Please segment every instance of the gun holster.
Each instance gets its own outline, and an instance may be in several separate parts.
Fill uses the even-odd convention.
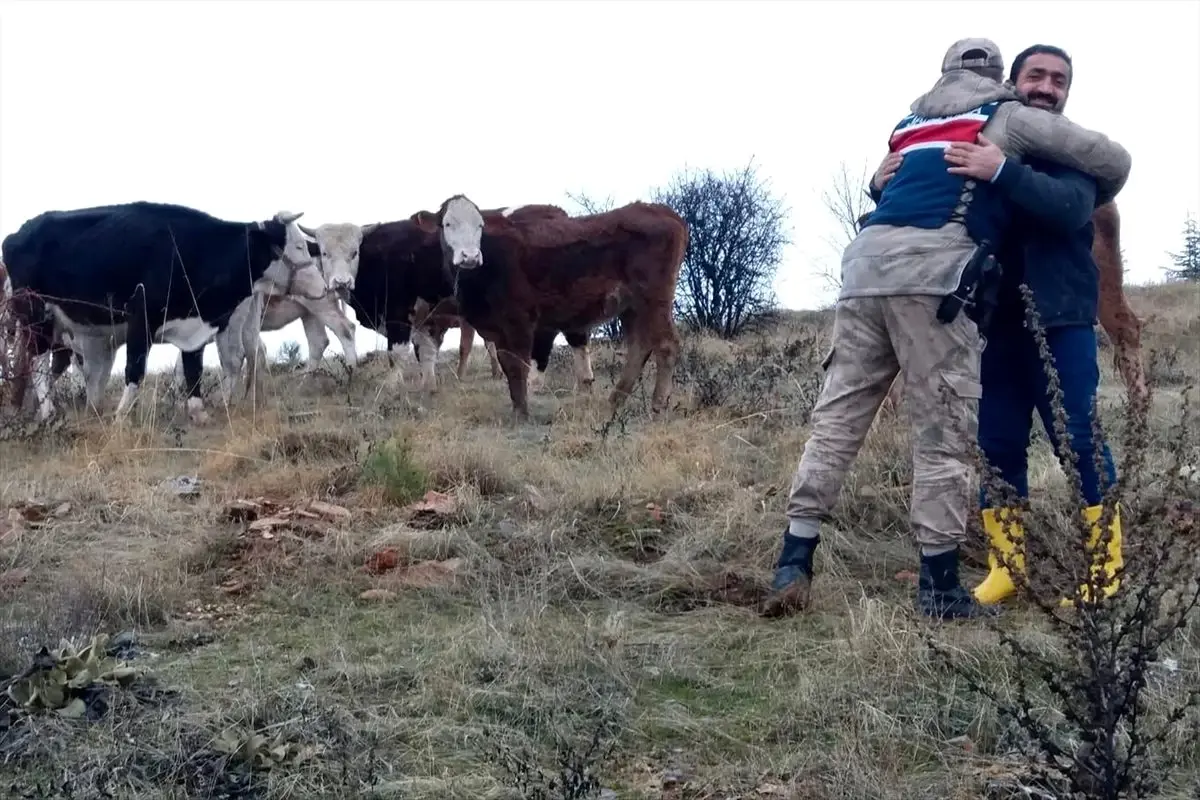
[[[981,330],[987,326],[995,307],[998,293],[1001,268],[991,251],[991,244],[985,240],[976,247],[964,269],[958,285],[952,293],[944,297],[939,305],[936,315],[939,322],[949,324],[955,320],[959,313],[965,313]]]

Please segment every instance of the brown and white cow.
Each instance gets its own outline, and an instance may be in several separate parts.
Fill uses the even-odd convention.
[[[1110,202],[1095,208],[1092,219],[1095,232],[1092,251],[1099,272],[1099,294],[1098,313],[1099,323],[1112,342],[1114,350],[1114,362],[1131,400],[1144,401],[1147,396],[1147,389],[1141,343],[1143,323],[1129,305],[1123,290],[1123,265],[1120,249],[1120,218],[1116,203]],[[891,416],[897,413],[902,397],[902,380],[897,376],[880,410],[880,416]]]
[[[433,216],[423,210],[404,220],[381,223],[364,236],[357,261],[353,266],[355,283],[347,298],[360,324],[387,337],[389,349],[398,353],[411,339],[415,355],[422,366],[422,385],[428,389],[436,389],[435,360],[446,329],[458,325],[461,330],[459,376],[463,378],[475,331],[469,324],[464,330],[453,295],[454,288],[442,258],[442,248],[436,228],[417,222]],[[567,218],[566,212],[553,205],[527,205],[486,211],[489,219],[514,219]],[[577,337],[568,334],[568,339],[578,350],[586,347],[586,330],[581,345]],[[392,381],[403,380],[399,366],[392,377]],[[484,337],[491,356],[496,347]],[[587,361],[585,349],[582,359],[577,355],[577,361]]]
[[[528,388],[533,389],[543,385],[555,338],[562,333],[572,351],[576,386],[589,392],[595,381],[588,349],[591,327],[584,326],[577,330],[540,329],[535,333],[531,368],[528,373]],[[439,347],[446,329],[458,326],[461,332],[458,377],[462,380],[476,330],[459,314],[456,297],[450,296],[440,301],[435,308],[419,302],[418,313],[423,312],[431,321],[427,330]],[[500,218],[507,218],[519,222],[543,219],[566,219],[570,216],[558,206],[546,204],[530,204],[511,207],[481,210],[484,221]],[[437,216],[435,212],[419,211],[410,218],[426,230],[437,229]],[[492,367],[492,377],[499,378],[501,371],[494,342],[485,341]],[[432,380],[433,364],[427,364],[427,382]]]
[[[485,218],[476,205],[463,195],[448,199],[432,219],[419,218],[422,229],[438,234],[453,283],[460,314],[486,338],[495,342],[508,383],[515,416],[528,419],[526,374],[539,331],[583,332],[613,317],[621,318],[627,341],[626,363],[609,400],[614,413],[623,404],[652,354],[656,362],[656,380],[652,396],[652,410],[657,413],[665,408],[681,341],[671,313],[677,281],[689,240],[688,226],[666,205],[636,202],[601,214],[547,219]]]

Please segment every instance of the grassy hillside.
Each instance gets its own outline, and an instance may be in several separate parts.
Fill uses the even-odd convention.
[[[770,579],[790,477],[804,445],[827,338],[827,314],[786,314],[771,335],[730,343],[700,338],[687,342],[669,418],[654,422],[647,415],[650,366],[626,414],[610,422],[602,409],[620,361],[603,345],[595,350],[596,390],[591,397],[573,395],[569,353],[556,353],[549,385],[531,404],[540,424],[512,426],[506,389],[490,377],[481,346],[463,384],[444,353],[438,395],[379,390],[387,359],[379,354],[347,381],[340,366],[308,379],[275,369],[265,409],[221,411],[203,430],[186,426],[172,380],[145,389],[137,418],[125,429],[74,412],[56,429],[0,442],[0,676],[23,671],[41,646],[84,645],[96,632],[116,637],[116,659],[146,673],[104,692],[92,685],[67,714],[37,711],[0,722],[4,797],[501,798],[966,798],[1011,796],[1024,773],[1013,726],[925,644],[930,631],[990,686],[1010,687],[1021,669],[993,631],[974,624],[931,626],[911,612],[916,555],[907,528],[908,436],[896,420],[872,430],[819,555],[811,612],[789,620],[762,621],[755,610]],[[1200,286],[1132,289],[1136,310],[1159,316],[1145,336],[1157,386],[1147,470],[1164,470],[1186,379],[1200,377]],[[1152,682],[1152,716],[1197,685],[1200,629],[1193,620],[1167,649],[1178,670]],[[1032,477],[1042,504],[1066,503],[1066,482],[1042,437],[1034,448]],[[535,765],[555,774],[588,765],[600,787],[538,794],[526,786]],[[1191,796],[1200,772],[1193,736],[1181,731],[1162,747],[1182,760],[1181,782],[1162,796]],[[1039,612],[1017,604],[997,625],[1061,647]],[[1121,461],[1121,393],[1105,356],[1103,413]]]

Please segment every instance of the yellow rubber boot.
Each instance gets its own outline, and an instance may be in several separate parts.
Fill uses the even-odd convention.
[[[1102,568],[1109,580],[1102,590],[1106,598],[1112,597],[1118,589],[1120,581],[1116,576],[1117,570],[1123,566],[1122,537],[1119,507],[1114,508],[1111,524],[1111,536],[1107,544],[1105,562]],[[1103,505],[1086,507],[1083,512],[1086,521],[1092,524],[1091,535],[1089,539],[1089,550],[1094,549],[1099,543],[1101,536],[1099,521],[1103,513]],[[1082,585],[1080,592],[1085,601],[1090,601],[1090,588]],[[1064,598],[1061,602],[1061,606],[1074,606],[1074,598]]]
[[[1002,554],[1010,565],[1018,571],[1023,571],[1025,567],[1024,553],[1019,541],[1023,535],[1023,527],[1014,517],[1012,509],[988,509],[982,511],[984,529],[990,544],[988,555],[989,573],[983,581],[972,590],[977,602],[983,605],[995,605],[1016,593],[1016,587],[1009,570],[997,559],[996,551]],[[1004,530],[1006,519],[1008,531]]]

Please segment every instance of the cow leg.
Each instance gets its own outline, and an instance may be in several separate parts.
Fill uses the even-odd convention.
[[[348,369],[354,367],[358,360],[354,336],[354,326],[341,310],[335,301],[326,300],[309,309],[311,314],[322,324],[321,336],[325,343],[319,348],[322,353],[327,345],[328,339],[324,332],[323,328],[327,328],[332,331],[342,347]],[[306,326],[306,332],[309,336],[311,358],[313,339]]]
[[[88,375],[87,369],[88,365],[80,362],[80,358],[71,345],[72,338],[69,333],[64,332],[60,335],[61,341],[53,341],[48,361],[49,379],[48,390],[52,393],[55,385],[70,366],[73,356],[79,363],[81,374]]]
[[[125,385],[115,413],[117,420],[126,419],[137,396],[140,384],[145,376],[147,359],[151,344],[145,299],[146,294],[144,286],[139,283],[127,304],[127,324],[128,332],[126,347]]]
[[[496,345],[492,342],[485,340],[485,348],[488,354],[491,371],[491,376],[496,379],[501,378],[503,374],[501,368],[497,352]]]
[[[654,355],[656,366],[656,374],[651,406],[652,413],[658,414],[665,409],[672,388],[673,374],[681,344],[680,338],[673,320],[668,315],[665,320],[665,331],[659,336],[654,348]]]
[[[528,396],[528,379],[527,372],[530,368],[530,355],[532,348],[532,332],[521,331],[516,336],[507,331],[501,337],[497,346],[500,365],[507,379],[515,420],[519,422],[529,421]]]
[[[1131,399],[1143,400],[1148,396],[1148,392],[1142,359],[1141,337],[1142,323],[1128,304],[1121,287],[1104,286],[1105,292],[1101,294],[1099,306],[1099,321],[1112,342],[1114,350],[1114,363]]]
[[[205,409],[200,389],[203,367],[203,347],[197,350],[182,352],[181,357],[184,375],[184,386],[187,397],[186,404],[188,415],[192,422],[196,424],[202,424],[208,422],[209,416]]]
[[[533,336],[532,353],[532,360],[527,380],[529,390],[534,393],[545,385],[545,376],[548,366],[549,359],[552,353],[554,340],[559,332],[554,329],[536,329]]]
[[[31,372],[34,395],[37,405],[37,419],[43,422],[48,420],[56,413],[51,398],[52,376],[52,360],[54,328],[50,320],[42,320],[24,326],[25,331],[18,334],[18,352],[15,369],[17,373],[13,386],[14,390],[13,400],[19,410],[23,406]]]
[[[1129,305],[1123,291],[1123,265],[1120,249],[1121,220],[1116,203],[1110,202],[1094,210],[1092,219],[1094,227],[1093,256],[1098,268],[1099,296],[1098,313],[1099,321],[1114,346],[1114,361],[1131,400],[1143,403],[1148,402],[1148,390],[1142,361],[1141,342],[1142,323]]]
[[[421,388],[433,392],[437,391],[435,368],[437,356],[440,350],[440,345],[444,335],[444,328],[441,335],[436,338],[424,327],[416,327],[412,333],[412,337],[414,352],[422,370]],[[424,357],[421,356],[424,350]]]
[[[101,414],[101,401],[104,387],[112,371],[116,353],[116,347],[111,337],[77,337],[75,344],[80,357],[81,368],[84,378],[86,399],[89,407],[96,414]],[[68,351],[66,360],[69,365],[71,355]]]
[[[459,379],[463,380],[466,375],[466,368],[476,335],[476,329],[463,320],[460,325],[460,352],[458,372]],[[492,378],[499,379],[503,375],[494,343],[485,339],[484,342],[489,362]]]
[[[51,399],[52,381],[52,353],[48,351],[32,356],[33,388],[34,394],[37,405],[37,421],[42,422],[47,421],[53,417],[56,410]]]
[[[457,371],[457,377],[460,382],[464,380],[466,376],[466,370],[476,333],[475,329],[468,323],[464,319],[459,324],[460,334],[459,359]]]
[[[577,391],[581,390],[587,393],[591,392],[594,382],[594,375],[587,346],[589,337],[587,332],[563,332],[568,344],[572,349]]]
[[[389,322],[386,327],[389,351],[395,356],[395,362],[391,373],[385,381],[385,385],[390,386],[397,385],[401,386],[405,385],[404,372],[405,355],[409,344],[411,332],[411,325],[407,323]]]
[[[14,340],[12,351],[11,372],[9,379],[10,402],[15,411],[20,412],[24,407],[29,388],[34,359],[42,352],[38,336],[53,337],[53,328],[46,322],[31,323],[27,321],[33,317],[33,310],[27,302],[22,303],[14,298],[10,303],[10,312],[14,315],[11,323]],[[47,338],[44,346],[49,348],[53,338]]]
[[[246,383],[242,397],[249,396],[253,390],[251,407],[256,408],[264,393],[264,371],[268,364],[261,338],[265,317],[267,313],[267,298],[261,293],[255,291],[252,295],[253,301],[244,322],[240,327],[243,353],[248,360],[249,368],[246,375]]]
[[[232,405],[234,389],[239,375],[245,366],[247,354],[244,350],[238,316],[236,312],[229,324],[216,335],[215,340],[221,372],[218,390],[223,403],[227,408]],[[183,352],[180,350],[180,372],[183,368]]]
[[[308,374],[316,370],[319,366],[329,342],[328,336],[325,332],[326,323],[306,309],[301,318],[301,322],[306,338],[308,346],[308,358],[303,373]]]
[[[640,376],[645,365],[652,353],[651,338],[640,324],[641,320],[622,317],[622,326],[626,333],[627,346],[625,364],[609,399],[611,410],[613,415],[621,408]]]

